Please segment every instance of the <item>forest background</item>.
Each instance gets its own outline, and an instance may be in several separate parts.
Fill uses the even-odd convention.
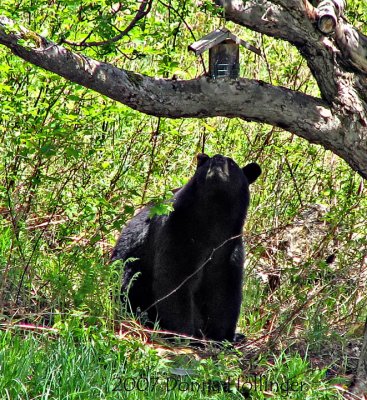
[[[131,398],[192,398],[192,387],[173,387],[172,382],[236,381],[239,376],[242,384],[253,374],[264,374],[271,382],[302,382],[302,390],[289,390],[288,398],[338,398],[355,372],[367,305],[366,290],[367,262],[366,216],[367,202],[363,179],[335,154],[281,129],[233,118],[171,119],[146,115],[25,62],[0,46],[0,319],[0,398],[125,398],[127,390]],[[157,214],[168,211],[165,203],[174,189],[183,185],[195,171],[195,155],[200,152],[228,155],[241,165],[255,160],[262,166],[263,174],[253,187],[251,205],[245,231],[246,253],[244,297],[238,329],[247,336],[247,343],[237,348],[210,348],[200,351],[153,342],[148,334],[132,321],[127,321],[118,299],[122,270],[121,263],[109,264],[109,254],[121,229],[141,205],[153,200]],[[188,51],[188,45],[215,29],[224,26],[262,50],[262,58],[241,48],[241,75],[318,96],[318,87],[304,59],[292,45],[223,21],[222,12],[208,1],[153,1],[150,11],[121,39],[102,46],[72,47],[95,59],[150,76],[191,80],[203,74],[205,60]],[[57,43],[78,42],[88,36],[89,41],[104,41],[126,28],[133,19],[140,4],[135,1],[115,3],[108,1],[19,1],[1,0],[0,12]],[[255,391],[248,384],[245,391],[233,385],[227,391],[225,385],[209,398],[232,398],[250,393],[260,399],[269,394],[281,399],[281,389],[275,386]],[[349,1],[345,14],[349,21],[363,32],[367,33],[367,4],[362,0]],[[192,376],[169,375],[181,368],[193,370]],[[199,390],[196,398],[207,398],[206,390]]]

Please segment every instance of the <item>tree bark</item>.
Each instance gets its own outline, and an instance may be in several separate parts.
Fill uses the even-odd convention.
[[[367,39],[352,27],[341,20],[336,25],[335,40],[322,35],[316,28],[317,11],[307,0],[250,0],[245,3],[241,0],[217,0],[224,7],[226,18],[254,30],[288,41],[297,47],[305,58],[319,85],[322,100],[295,91],[248,79],[212,81],[205,77],[196,80],[182,81],[152,78],[129,71],[119,69],[109,64],[96,61],[57,45],[22,27],[17,28],[14,22],[5,17],[0,17],[0,42],[21,58],[116,100],[144,113],[172,118],[187,117],[210,117],[215,116],[238,117],[251,121],[263,122],[286,129],[314,143],[318,143],[340,156],[365,178],[367,177],[367,136],[366,91],[367,87],[365,54]],[[20,39],[31,42],[32,46],[21,44]]]
[[[46,39],[23,27],[17,28],[13,21],[5,17],[0,17],[0,43],[8,47],[14,54],[35,65],[48,70],[118,101],[146,114],[173,118],[192,117],[211,117],[216,116],[237,117],[250,121],[262,122],[277,126],[294,133],[313,143],[320,144],[342,157],[365,178],[367,177],[367,138],[365,109],[360,105],[361,101],[350,84],[340,79],[341,84],[337,88],[337,82],[326,75],[332,70],[333,63],[324,44],[317,43],[318,48],[314,49],[308,42],[317,40],[315,32],[307,33],[302,39],[300,26],[295,27],[291,23],[292,13],[268,2],[259,1],[252,10],[247,7],[245,12],[238,10],[237,18],[246,26],[250,11],[254,17],[251,24],[267,19],[272,23],[264,23],[264,31],[285,38],[288,31],[290,40],[297,45],[311,59],[310,64],[318,67],[319,73],[314,66],[314,73],[319,75],[325,94],[324,98],[320,99],[281,87],[273,86],[263,82],[249,79],[227,80],[211,80],[206,77],[185,81],[153,78],[129,71],[119,69],[108,63],[103,63],[73,52]],[[342,94],[346,91],[344,108],[336,104],[337,97],[332,96],[338,92]],[[304,18],[307,29],[314,30],[309,20]],[[19,42],[20,39],[28,41],[28,46]],[[329,102],[330,98],[336,103]],[[320,68],[324,63],[326,67]]]
[[[359,75],[361,71],[351,72],[345,71],[336,59],[336,54],[340,52],[335,43],[318,32],[313,23],[317,13],[309,3],[303,0],[247,1],[245,6],[241,0],[218,1],[224,4],[227,19],[260,32],[288,41],[296,46],[306,59],[319,85],[322,96],[320,99],[281,87],[273,86],[263,82],[249,79],[227,80],[211,80],[206,77],[185,81],[153,78],[117,68],[110,64],[99,62],[55,44],[23,27],[19,27],[7,17],[0,17],[0,43],[8,47],[14,54],[35,65],[48,70],[147,114],[172,118],[193,117],[211,117],[216,116],[237,117],[250,121],[262,122],[277,126],[296,134],[313,143],[320,144],[346,160],[352,168],[367,178],[367,126],[366,103],[361,93],[367,88],[366,77]],[[21,44],[20,39],[29,44]]]

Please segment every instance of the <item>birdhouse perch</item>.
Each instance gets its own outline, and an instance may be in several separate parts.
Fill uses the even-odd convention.
[[[239,46],[241,45],[251,51],[261,56],[260,50],[243,40],[234,35],[227,28],[221,28],[210,33],[198,41],[189,46],[189,50],[192,50],[197,56],[209,49],[209,76],[214,79],[225,77],[229,77],[233,79],[238,78],[240,69],[239,58]]]

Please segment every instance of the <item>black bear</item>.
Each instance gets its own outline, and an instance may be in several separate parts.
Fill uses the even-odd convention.
[[[249,203],[249,185],[256,180],[261,173],[260,165],[253,163],[241,168],[230,158],[219,155],[211,157],[201,153],[197,157],[197,170],[188,183],[178,190],[173,196],[173,210],[169,215],[149,217],[150,205],[144,207],[127,225],[119,238],[111,256],[112,260],[130,260],[125,265],[122,289],[122,298],[127,292],[127,299],[133,313],[145,311],[150,321],[158,320],[161,328],[171,331],[201,338],[216,340],[234,340],[236,324],[239,316],[242,294],[242,282],[244,255],[244,247],[242,237],[243,227]]]

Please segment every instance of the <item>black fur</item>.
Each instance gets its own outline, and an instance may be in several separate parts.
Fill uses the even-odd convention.
[[[174,194],[173,203],[174,210],[168,215],[149,217],[149,206],[142,209],[125,227],[113,251],[112,260],[120,259],[137,258],[125,265],[122,292],[128,291],[128,300],[134,313],[139,309],[147,312],[150,322],[159,319],[161,327],[171,331],[214,340],[233,340],[241,303],[244,254],[242,231],[249,203],[249,184],[255,181],[262,171],[256,163],[249,164],[242,169],[231,159],[218,154],[211,158],[204,154],[199,154],[196,172],[188,183]],[[130,281],[138,273],[136,280]]]

